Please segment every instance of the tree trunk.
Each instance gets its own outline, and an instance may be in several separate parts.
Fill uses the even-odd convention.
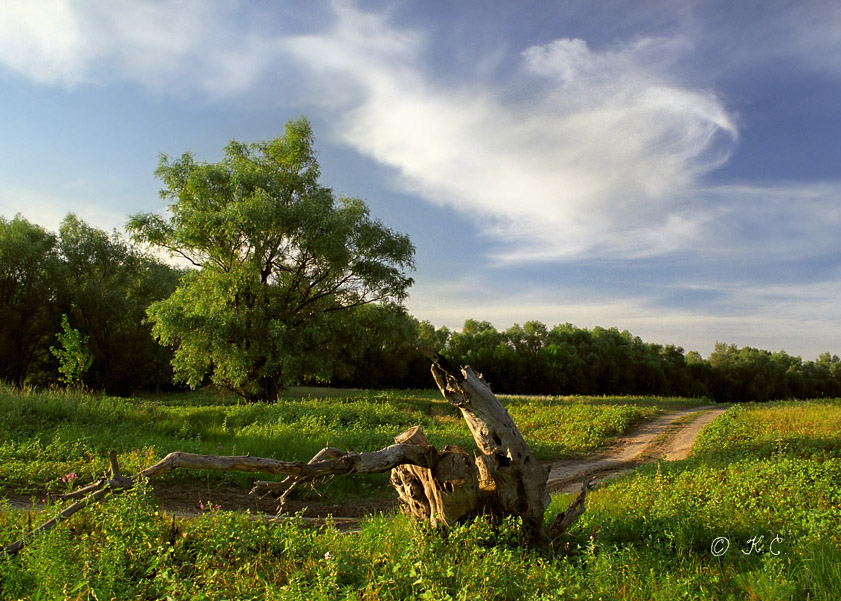
[[[513,420],[483,379],[468,366],[455,370],[440,354],[432,357],[432,373],[438,387],[448,402],[459,409],[471,432],[478,448],[473,458],[460,448],[451,445],[436,454],[418,428],[398,436],[394,442],[424,447],[434,459],[428,467],[400,465],[392,470],[392,483],[397,490],[406,512],[416,517],[447,525],[482,513],[498,518],[510,515],[521,516],[531,536],[540,536],[543,531],[543,515],[550,501],[546,486],[549,471],[534,458]]]

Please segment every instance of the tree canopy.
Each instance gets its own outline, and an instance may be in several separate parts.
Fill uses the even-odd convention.
[[[56,236],[37,225],[31,224],[19,215],[10,221],[0,218],[0,309],[2,316],[0,320],[0,380],[7,380],[19,384],[48,361],[50,356],[48,351],[59,315],[58,308],[53,301],[59,296],[60,274],[61,266],[58,254]]]
[[[59,247],[64,266],[65,304],[62,310],[68,314],[71,323],[89,337],[93,361],[84,383],[113,393],[125,394],[154,382],[166,382],[172,378],[168,352],[156,344],[145,321],[145,311],[151,302],[170,296],[178,281],[179,273],[171,267],[146,256],[131,246],[117,233],[110,234],[90,226],[71,213],[61,223]]]
[[[178,271],[147,256],[127,244],[118,233],[109,234],[90,226],[70,213],[63,221],[57,235],[18,216],[10,221],[0,219],[0,379],[17,383],[46,384],[56,382],[71,357],[61,353],[69,350],[66,344],[77,347],[70,355],[85,352],[85,385],[125,395],[139,388],[171,385],[172,376],[168,351],[155,343],[145,319],[145,309],[152,301],[167,297],[175,288],[179,275]],[[78,344],[67,337],[71,334],[79,337]],[[51,346],[60,352],[51,352]]]
[[[162,155],[156,174],[164,185],[160,195],[168,204],[168,215],[136,214],[127,225],[136,240],[152,244],[188,260],[196,269],[186,275],[172,296],[151,306],[148,312],[156,339],[175,348],[173,364],[177,381],[196,387],[208,378],[248,399],[276,400],[278,389],[304,375],[326,374],[329,362],[322,351],[329,334],[329,316],[332,312],[378,301],[402,301],[413,280],[404,273],[413,267],[414,247],[406,235],[395,233],[373,218],[363,200],[336,196],[319,182],[320,171],[314,148],[313,131],[305,118],[287,123],[284,135],[270,141],[247,144],[233,140],[225,149],[223,159],[217,163],[199,162],[189,152],[174,160]]]

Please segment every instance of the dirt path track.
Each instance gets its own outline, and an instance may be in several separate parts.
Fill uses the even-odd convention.
[[[618,439],[602,453],[590,458],[558,461],[548,464],[550,471],[548,485],[550,492],[577,492],[585,482],[592,480],[599,481],[628,471],[652,459],[679,460],[688,457],[699,431],[725,411],[727,407],[704,406],[686,410],[668,413],[642,425],[628,434]]]

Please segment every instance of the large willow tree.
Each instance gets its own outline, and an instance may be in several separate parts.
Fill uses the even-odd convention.
[[[189,152],[174,161],[162,155],[156,174],[164,185],[160,195],[168,204],[168,215],[140,214],[132,217],[127,226],[136,239],[165,249],[195,265],[168,299],[153,304],[148,312],[156,339],[175,348],[173,363],[176,380],[194,387],[208,378],[250,400],[276,400],[279,389],[302,375],[321,375],[330,362],[322,350],[329,335],[328,315],[335,311],[382,300],[401,301],[412,282],[404,273],[413,267],[414,248],[407,236],[392,231],[370,216],[367,206],[360,199],[335,197],[330,189],[319,184],[319,166],[315,156],[312,128],[305,118],[287,123],[284,135],[273,140],[248,145],[232,140],[219,163],[197,162]]]

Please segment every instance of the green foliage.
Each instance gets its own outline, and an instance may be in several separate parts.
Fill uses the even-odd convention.
[[[88,393],[52,391],[47,392],[25,391],[0,387],[0,428],[5,433],[0,445],[0,481],[17,483],[16,490],[42,494],[45,487],[57,491],[61,476],[75,471],[85,484],[107,471],[106,451],[116,449],[127,474],[141,470],[174,450],[200,453],[263,456],[286,460],[308,460],[326,444],[356,451],[371,451],[390,445],[395,435],[419,423],[433,444],[440,448],[451,443],[473,450],[474,442],[459,413],[435,392],[402,391],[368,392],[304,389],[287,391],[279,405],[244,404],[234,395],[196,392],[124,399]],[[638,422],[659,413],[650,403],[661,403],[656,399],[637,399],[639,405],[606,398],[538,399],[526,397],[506,400],[507,406],[537,458],[574,457],[600,447]],[[390,491],[386,476],[335,479],[323,493],[330,496],[368,496]],[[175,470],[166,479],[251,485],[252,475],[223,472],[199,474]]]
[[[556,394],[639,394],[701,396],[705,394],[704,384],[679,347],[648,344],[626,331],[596,327],[591,331],[564,324],[549,328],[541,322],[530,321],[521,326],[516,324],[505,331],[498,331],[488,322],[467,319],[461,332],[446,333],[443,353],[457,362],[470,365],[487,375],[496,391],[507,393]]]
[[[176,271],[127,246],[117,234],[111,236],[86,224],[71,214],[66,217],[57,236],[19,217],[9,222],[0,217],[0,309],[4,318],[0,321],[0,378],[16,383],[49,384],[59,379],[60,369],[73,369],[73,357],[81,348],[56,347],[62,356],[49,352],[57,331],[62,329],[61,316],[66,314],[86,343],[92,359],[85,377],[86,385],[124,394],[143,386],[170,385],[169,354],[152,340],[149,326],[143,323],[147,306],[151,301],[167,296],[174,288],[178,276]]]
[[[183,256],[200,269],[185,277],[173,295],[148,309],[154,333],[161,343],[175,347],[174,367],[177,380],[196,388],[206,377],[248,399],[276,400],[279,389],[305,375],[327,376],[329,359],[321,352],[329,338],[329,316],[334,311],[382,300],[402,300],[412,281],[402,273],[413,266],[414,249],[407,236],[393,232],[372,218],[361,199],[335,198],[331,190],[318,184],[320,171],[315,154],[311,127],[305,118],[287,123],[285,134],[271,141],[247,145],[233,140],[225,149],[225,158],[217,163],[199,163],[188,153],[173,162],[163,156],[156,174],[163,182],[162,198],[170,200],[168,219],[148,213],[134,216],[127,225],[136,238]]]
[[[525,399],[509,403],[507,408],[518,428],[526,437],[531,448],[538,456],[569,457],[590,453],[602,447],[606,441],[622,434],[641,421],[651,419],[661,413],[656,407],[642,407],[632,404],[621,404],[622,399],[612,399],[602,404],[591,403],[591,399],[567,398],[563,399]]]
[[[419,335],[420,344],[439,351],[456,363],[470,365],[487,376],[496,392],[519,394],[645,394],[663,396],[709,397],[721,402],[767,401],[773,399],[831,397],[841,395],[841,358],[824,352],[816,361],[805,361],[781,351],[777,353],[719,343],[707,361],[696,352],[685,353],[680,347],[645,342],[626,331],[596,327],[591,330],[579,328],[567,323],[549,328],[540,322],[531,321],[499,331],[490,322],[467,319],[460,333],[444,329],[436,330],[428,323]]]
[[[428,364],[415,348],[429,348],[487,375],[496,393],[563,394],[643,394],[703,397],[729,402],[841,396],[841,358],[825,352],[814,362],[776,352],[719,343],[708,359],[675,346],[646,343],[626,331],[597,327],[590,330],[563,323],[550,328],[535,320],[500,331],[487,321],[466,320],[460,332],[416,320],[398,304],[412,280],[402,273],[413,265],[411,242],[372,219],[361,200],[338,198],[320,186],[309,126],[302,121],[289,123],[285,137],[248,146],[232,141],[221,163],[198,163],[188,154],[173,162],[163,156],[158,173],[165,185],[162,195],[171,202],[169,220],[156,215],[137,215],[128,223],[137,239],[167,248],[202,268],[182,273],[149,257],[115,233],[107,234],[68,214],[57,236],[19,217],[0,221],[0,379],[18,384],[49,384],[59,379],[59,364],[49,350],[64,313],[88,341],[93,360],[85,378],[87,386],[123,395],[137,389],[171,386],[174,366],[178,382],[196,387],[212,379],[248,398],[273,398],[283,385],[312,383],[364,388],[415,388],[429,386]]]
[[[421,325],[400,306],[392,304],[368,304],[351,309],[333,317],[330,336],[325,347],[325,352],[332,362],[330,383],[334,385],[370,389],[409,388],[424,388],[432,382],[429,372],[429,362],[416,348],[419,343]]]
[[[777,599],[835,599],[841,592],[841,525],[841,400],[735,406],[704,429],[696,442],[693,455],[689,460],[645,466],[633,474],[614,481],[592,495],[586,512],[577,526],[580,533],[598,532],[589,543],[593,557],[590,564],[612,570],[616,589],[627,593],[620,598]]]
[[[174,290],[178,277],[177,271],[146,256],[130,246],[117,234],[110,235],[86,224],[70,213],[60,226],[60,249],[66,281],[65,305],[72,320],[89,339],[91,352],[94,358],[86,384],[94,388],[104,389],[113,394],[127,394],[138,388],[169,384],[172,376],[168,365],[170,354],[154,342],[150,334],[150,326],[144,322],[146,307],[155,300],[164,298]]]
[[[70,386],[83,386],[82,378],[93,362],[93,357],[88,346],[89,336],[83,337],[77,329],[71,328],[66,313],[62,317],[62,331],[55,335],[61,347],[50,346],[50,351],[59,361],[60,380]]]
[[[710,369],[710,391],[719,400],[728,402],[739,401],[766,401],[774,399],[838,396],[841,392],[841,359],[828,353],[822,354],[816,362],[803,362],[800,357],[792,357],[782,351],[775,353],[749,347],[740,348],[718,342],[709,358]]]
[[[731,461],[746,455],[763,458],[786,456],[808,459],[824,460],[841,452],[841,402],[837,398],[823,401],[794,401],[765,404],[743,404],[733,407],[706,428],[703,435],[696,443],[694,448],[696,453],[704,456],[708,460]]]
[[[41,374],[49,369],[49,344],[53,341],[60,312],[55,304],[49,303],[48,299],[56,298],[61,292],[60,262],[58,254],[56,237],[39,226],[30,223],[20,216],[10,221],[0,217],[0,316],[0,379],[20,384],[28,379],[40,379]]]
[[[591,493],[587,510],[570,532],[552,547],[527,546],[517,519],[494,526],[481,519],[446,531],[433,530],[401,516],[373,517],[364,521],[359,532],[341,534],[333,527],[308,528],[295,518],[271,524],[248,515],[212,510],[194,519],[178,519],[157,508],[145,485],[70,517],[12,558],[0,558],[0,598],[274,599],[467,600],[612,599],[634,601],[769,599],[833,601],[841,597],[841,449],[838,445],[841,401],[736,406],[702,431],[694,457],[684,461],[654,464],[608,483]],[[424,427],[450,423],[436,419],[441,405],[428,393],[360,393],[353,397],[332,392],[309,406],[306,394],[290,404],[242,406],[233,399],[195,393],[158,400],[157,404],[66,393],[33,393],[15,410],[6,399],[0,407],[0,417],[35,406],[27,416],[31,433],[48,417],[57,423],[70,413],[68,398],[80,407],[81,422],[107,422],[106,414],[116,413],[120,422],[141,411],[152,421],[187,420],[194,431],[207,435],[224,413],[233,432],[257,421],[279,428],[279,415],[321,436],[321,424],[345,424],[346,430],[374,428],[383,420],[408,421],[423,415]],[[585,416],[593,406],[676,404],[675,399],[540,399],[508,398],[508,408],[526,422],[533,412],[535,423],[572,407]],[[8,544],[29,529],[27,512],[12,510],[0,500],[0,544]],[[729,538],[728,552],[715,557],[712,544],[717,537]],[[27,428],[27,419],[16,417],[1,424],[16,432]],[[570,497],[553,498],[547,518],[564,509]],[[53,444],[47,454],[70,451],[69,441]],[[46,508],[48,514],[60,510],[58,505]],[[19,393],[7,390],[0,399]]]

